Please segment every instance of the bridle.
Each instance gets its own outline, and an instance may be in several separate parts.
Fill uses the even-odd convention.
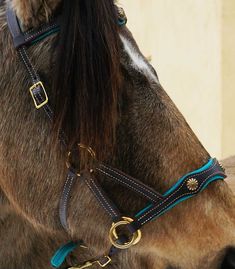
[[[65,230],[69,230],[67,222],[67,208],[71,191],[77,180],[84,182],[91,191],[99,203],[111,218],[113,223],[109,232],[109,238],[111,243],[111,247],[108,253],[103,256],[90,260],[81,265],[68,268],[73,269],[78,269],[87,268],[95,264],[101,267],[105,267],[111,263],[114,255],[135,245],[141,240],[141,228],[150,221],[159,217],[181,202],[195,196],[207,187],[213,181],[226,179],[223,167],[216,159],[211,159],[202,167],[185,175],[181,178],[167,191],[162,195],[147,185],[117,169],[100,162],[96,158],[95,152],[88,146],[81,144],[77,145],[79,151],[86,151],[90,156],[91,162],[91,166],[81,172],[72,165],[71,158],[72,153],[70,150],[67,156],[67,175],[63,191],[60,199],[59,212],[60,221]],[[48,119],[52,122],[54,114],[50,104],[47,92],[37,71],[34,67],[27,52],[27,47],[37,43],[48,36],[58,32],[60,28],[61,21],[60,17],[53,18],[50,22],[43,25],[38,28],[26,32],[22,32],[18,20],[14,11],[10,8],[7,9],[7,21],[13,40],[14,45],[29,75],[31,87],[29,89],[35,108],[39,111],[44,111]],[[141,196],[149,201],[148,206],[143,209],[134,216],[125,218],[114,203],[109,198],[95,177],[97,173],[106,177],[118,184],[122,185]],[[66,256],[76,248],[84,245],[83,240],[76,242],[70,242],[58,250],[52,258],[51,263],[55,268],[59,268],[65,260]],[[126,24],[126,18],[122,9],[118,8],[118,24],[121,26]],[[60,140],[63,147],[67,152],[68,146],[68,142],[64,132],[60,130]],[[124,228],[125,232],[120,233],[118,228]]]

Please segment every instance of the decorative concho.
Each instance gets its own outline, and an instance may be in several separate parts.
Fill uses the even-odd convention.
[[[187,180],[187,187],[190,191],[194,191],[197,190],[199,184],[197,179],[193,178],[191,178]]]

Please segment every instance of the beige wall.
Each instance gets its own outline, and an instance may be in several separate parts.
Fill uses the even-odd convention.
[[[222,17],[223,22],[222,25],[222,80],[223,102],[223,122],[222,143],[223,155],[226,156],[233,154],[235,154],[235,0],[224,0],[222,6],[223,10]]]
[[[128,25],[145,55],[152,57],[152,63],[159,75],[161,83],[182,112],[191,126],[211,155],[220,157],[235,154],[235,143],[232,138],[235,133],[235,109],[235,92],[233,88],[235,84],[235,57],[231,58],[235,50],[235,27],[235,0],[137,0],[120,0],[121,6],[123,6],[128,16]]]

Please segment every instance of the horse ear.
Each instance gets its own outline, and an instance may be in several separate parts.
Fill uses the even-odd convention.
[[[21,22],[26,28],[29,27],[35,27],[39,25],[39,24],[48,20],[52,13],[58,6],[60,4],[61,0],[11,0],[11,4]]]

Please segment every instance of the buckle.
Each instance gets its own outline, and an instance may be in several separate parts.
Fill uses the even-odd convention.
[[[37,110],[38,109],[39,109],[48,103],[48,97],[44,86],[42,82],[40,81],[39,81],[36,83],[32,86],[31,86],[29,90],[34,102],[34,104]],[[35,95],[40,91],[41,88],[42,89],[41,93],[42,92],[44,96],[44,99],[40,104],[39,102],[41,101],[37,99]],[[34,93],[35,88],[36,89],[39,88],[37,93]],[[41,98],[43,98],[43,96],[40,95]]]

